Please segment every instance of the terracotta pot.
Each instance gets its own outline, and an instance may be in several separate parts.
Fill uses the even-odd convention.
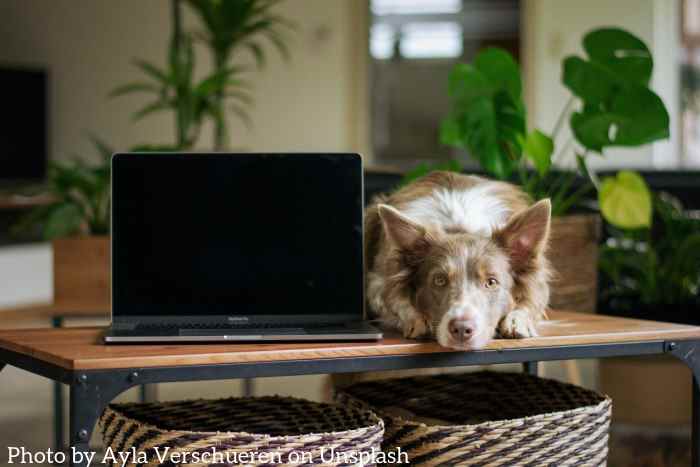
[[[54,303],[61,304],[86,304],[98,306],[110,306],[110,240],[108,236],[78,236],[53,240],[53,267]]]
[[[599,216],[595,214],[576,214],[553,218],[551,229],[548,257],[553,267],[555,274],[551,282],[550,308],[586,312],[594,312],[596,308],[598,280],[598,245],[601,228],[601,222]]]

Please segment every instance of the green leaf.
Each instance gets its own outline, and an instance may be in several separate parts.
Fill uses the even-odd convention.
[[[503,49],[495,48],[487,48],[479,53],[474,60],[474,66],[478,70],[485,76],[491,86],[507,91],[512,99],[516,101],[521,98],[522,87],[519,67],[510,54]]]
[[[73,203],[65,202],[55,206],[48,215],[44,228],[44,238],[47,240],[74,235],[79,232],[84,219],[80,208]]]
[[[543,177],[548,173],[552,163],[551,157],[553,152],[554,147],[552,139],[539,130],[535,129],[527,135],[523,149],[525,153],[533,162],[538,173]]]
[[[115,152],[115,150],[101,138],[94,134],[90,133],[88,137],[98,151],[102,158],[104,162],[108,164],[110,161],[112,156]]]
[[[136,92],[161,92],[161,87],[148,83],[130,83],[114,88],[108,95],[108,97],[112,98]]]
[[[520,72],[517,65],[508,53],[499,49],[491,48],[483,51],[476,58],[473,65],[467,64],[457,64],[450,73],[448,83],[448,93],[452,102],[452,110],[449,116],[442,121],[440,132],[440,142],[467,150],[470,156],[475,158],[488,173],[499,179],[507,179],[516,167],[522,155],[522,146],[525,139],[525,109],[521,97],[521,85]]]
[[[630,171],[619,171],[616,177],[608,177],[603,179],[599,192],[599,204],[604,218],[610,223],[621,228],[631,229],[638,228],[645,228],[651,226],[652,210],[652,201],[650,192],[645,181],[638,173]]]
[[[449,75],[448,82],[448,92],[451,98],[462,105],[466,105],[475,99],[492,96],[494,88],[488,81],[485,75],[478,70],[474,66],[467,64],[457,64],[452,70]]]
[[[165,71],[150,63],[144,60],[134,60],[134,64],[144,72],[156,80],[164,84],[173,84],[173,80]]]
[[[564,85],[575,95],[584,101],[588,106],[598,108],[603,103],[607,102],[624,86],[624,82],[605,67],[595,62],[591,62],[575,56],[571,56],[566,58],[563,62],[562,80]]]
[[[453,118],[448,116],[441,122],[440,131],[440,142],[441,144],[459,147],[464,147],[459,125],[459,123]]]
[[[136,121],[139,120],[145,116],[154,112],[165,110],[173,108],[172,103],[163,100],[159,100],[145,106],[141,109],[132,115],[132,120]]]
[[[585,109],[581,112],[573,113],[570,120],[571,127],[578,141],[585,147],[594,151],[601,152],[604,147],[611,146],[638,146],[669,137],[669,115],[661,99],[652,91],[642,86],[635,85],[626,87],[616,94],[610,104],[610,111],[602,112],[595,109]]]
[[[570,116],[570,123],[574,134],[579,143],[589,150],[600,152],[607,146],[638,146],[669,137],[669,122],[668,113],[661,99],[647,87],[653,68],[653,60],[648,48],[642,40],[628,32],[617,28],[601,28],[588,33],[583,40],[584,49],[588,55],[587,59],[575,56],[567,57],[563,63],[562,81],[583,103],[582,108]]]
[[[617,28],[601,28],[590,32],[583,38],[583,47],[591,60],[599,63],[610,69],[613,73],[622,77],[626,80],[646,86],[649,82],[653,68],[653,58],[648,48],[642,40],[627,31]]]

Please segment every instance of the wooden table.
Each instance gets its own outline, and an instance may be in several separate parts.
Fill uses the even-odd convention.
[[[6,364],[15,366],[70,386],[70,438],[72,447],[84,452],[96,422],[106,405],[119,394],[136,384],[278,376],[511,363],[523,363],[529,371],[536,372],[536,362],[558,360],[665,354],[673,355],[688,365],[693,373],[693,466],[700,467],[699,447],[700,419],[700,327],[567,312],[551,312],[551,320],[540,325],[540,337],[521,340],[495,340],[484,350],[470,352],[450,351],[430,342],[418,342],[390,336],[379,342],[367,343],[214,344],[208,345],[102,345],[100,328],[74,328],[0,331],[0,368]]]

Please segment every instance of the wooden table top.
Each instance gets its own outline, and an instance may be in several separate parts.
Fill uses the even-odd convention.
[[[71,370],[79,370],[246,363],[262,363],[299,360],[381,356],[396,356],[450,352],[435,343],[413,341],[390,335],[379,342],[363,343],[274,343],[259,344],[243,343],[212,344],[104,345],[101,340],[102,328],[65,328],[58,329],[0,330],[0,348],[31,356],[40,360]],[[700,327],[621,318],[601,315],[558,311],[551,311],[550,320],[539,324],[540,337],[518,340],[493,340],[485,350],[536,348],[573,345],[636,342],[651,342],[700,338]]]

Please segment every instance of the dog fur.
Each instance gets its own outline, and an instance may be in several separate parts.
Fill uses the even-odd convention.
[[[550,267],[545,255],[550,225],[550,203],[547,199],[531,205],[526,194],[514,185],[478,177],[448,172],[433,172],[389,195],[376,197],[365,216],[366,290],[370,314],[387,326],[399,329],[406,338],[434,337],[442,346],[466,350],[482,348],[497,334],[506,338],[524,338],[536,336],[536,323],[545,317],[549,294]]]

